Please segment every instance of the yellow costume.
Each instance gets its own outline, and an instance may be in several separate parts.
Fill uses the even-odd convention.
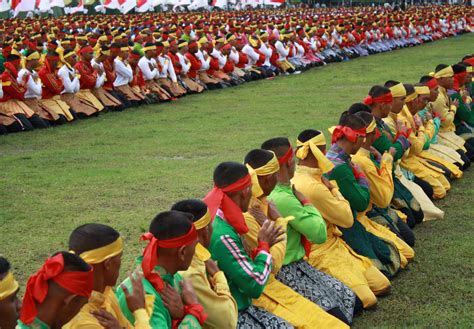
[[[134,312],[135,322],[134,326],[131,325],[122,312],[112,287],[107,287],[103,293],[93,291],[88,303],[83,306],[78,314],[67,324],[62,329],[96,329],[103,328],[95,317],[90,313],[94,311],[104,310],[112,314],[123,328],[135,328],[146,329],[151,328],[149,324],[148,325],[149,317],[145,309],[139,309]]]
[[[424,134],[420,134],[417,136],[415,132],[411,131],[408,139],[410,140],[411,146],[409,150],[404,155],[400,163],[401,167],[411,172],[416,176],[430,184],[433,188],[434,198],[443,198],[446,196],[446,192],[450,189],[450,183],[443,174],[441,169],[431,165],[424,160],[417,157],[418,154],[423,150],[423,146],[425,142],[425,138]],[[384,121],[395,136],[398,132],[397,127],[397,120],[401,119],[406,122],[400,114],[391,113]],[[408,111],[405,105],[402,111]]]
[[[261,296],[252,303],[257,306],[262,308],[278,316],[287,321],[296,328],[349,328],[346,324],[326,312],[316,305],[276,279],[274,274],[279,271],[283,264],[286,247],[286,240],[283,241],[271,247],[270,251],[271,253],[273,262],[272,273]],[[249,230],[244,237],[250,249],[257,247],[258,243],[258,234],[260,226],[253,216],[248,213],[243,213]],[[265,199],[263,201],[252,196],[250,207],[258,206],[266,215],[268,212],[268,205]],[[282,226],[286,230],[288,219],[280,218],[276,220],[276,225]]]
[[[190,267],[185,271],[180,273],[184,279],[190,280],[196,293],[200,304],[202,305],[208,316],[202,328],[235,328],[237,324],[237,317],[238,315],[237,304],[230,292],[226,277],[222,271],[217,272],[213,277],[207,276],[205,262],[210,256],[209,251],[199,243],[196,247],[196,252],[192,260]]]
[[[390,286],[390,282],[372,263],[369,259],[354,252],[341,238],[342,234],[337,226],[348,228],[353,225],[353,215],[349,203],[341,194],[337,188],[330,190],[322,183],[322,170],[318,168],[313,168],[297,165],[295,175],[292,181],[298,191],[302,192],[321,213],[326,222],[327,228],[327,241],[320,245],[313,244],[311,253],[308,260],[311,265],[320,270],[333,276],[351,288],[361,300],[365,308],[375,305],[377,301],[376,295],[386,291]]]
[[[386,227],[371,220],[365,214],[372,209],[372,199],[377,200],[381,207],[385,208],[389,205],[393,195],[394,188],[392,174],[392,169],[393,157],[386,152],[383,156],[379,171],[370,158],[370,151],[362,148],[352,158],[353,162],[359,165],[369,181],[369,186],[371,201],[368,208],[363,212],[357,212],[357,218],[361,224],[365,227],[367,231],[386,240],[392,241],[399,250],[401,261],[401,267],[405,268],[409,260],[413,259],[415,255],[414,250],[394,233]]]

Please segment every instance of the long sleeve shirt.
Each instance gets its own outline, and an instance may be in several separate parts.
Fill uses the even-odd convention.
[[[237,304],[230,291],[227,280],[223,271],[216,272],[212,277],[206,273],[205,258],[200,250],[206,248],[199,244],[196,247],[196,252],[192,260],[190,267],[185,271],[180,273],[183,277],[191,282],[200,304],[202,305],[208,316],[203,326],[205,328],[235,328],[237,324],[237,319],[238,315]]]
[[[302,259],[305,255],[305,250],[302,241],[302,235],[310,242],[314,244],[321,244],[325,242],[327,235],[325,222],[321,214],[311,203],[301,204],[294,194],[290,185],[277,184],[273,191],[269,196],[269,199],[274,202],[281,215],[285,217],[292,216],[296,219],[289,221],[287,228],[287,243],[286,252],[283,264],[286,265]]]
[[[439,87],[439,93],[437,99],[432,103],[432,107],[435,112],[439,112],[442,119],[441,125],[440,132],[450,132],[455,131],[454,119],[456,112],[456,106],[452,105],[446,89],[440,86]]]
[[[378,167],[372,158],[369,150],[362,148],[352,157],[352,162],[358,165],[364,173],[369,182],[370,192],[370,199],[373,204],[380,208],[385,208],[389,206],[393,197],[394,189],[394,185],[392,173],[393,165],[393,157],[388,153],[384,153],[380,164]]]
[[[92,62],[88,62],[81,60],[83,61],[78,62],[74,67],[79,74],[80,76],[80,88],[83,89],[92,89],[96,88],[98,76],[97,72],[94,69],[91,63]]]
[[[365,211],[370,203],[370,196],[367,179],[363,176],[355,177],[350,158],[337,144],[333,144],[327,154],[328,159],[334,164],[334,168],[328,174],[329,179],[332,179],[336,181],[342,194],[349,202],[354,213]]]
[[[341,236],[341,233],[337,227],[349,228],[354,224],[354,219],[349,202],[344,198],[336,186],[331,191],[322,181],[322,171],[318,168],[312,168],[304,166],[297,166],[294,177],[291,181],[295,188],[306,196],[321,214],[326,222],[327,228],[327,240],[336,236]]]
[[[395,148],[396,152],[394,156],[394,160],[396,161],[400,160],[403,156],[406,150],[408,150],[410,146],[408,139],[402,135],[395,135],[396,133],[392,132],[390,128],[384,121],[380,119],[376,119],[377,128],[381,136],[375,140],[372,146],[382,154],[390,149],[391,147]],[[389,135],[390,137],[386,136]]]
[[[26,91],[24,95],[24,99],[41,99],[42,93],[42,86],[41,81],[36,71],[31,72],[24,68],[19,71],[17,79],[17,84],[26,86]]]
[[[218,60],[219,68],[220,69],[222,69],[225,65],[227,61],[227,57],[226,56],[222,54],[223,53],[215,48],[214,48],[210,55],[216,59]]]
[[[147,311],[143,309],[136,310],[133,314],[133,321],[131,324],[123,314],[116,296],[112,287],[107,287],[103,293],[93,291],[88,303],[83,306],[78,314],[68,323],[62,329],[102,329],[103,327],[93,315],[91,312],[95,311],[104,310],[110,313],[118,322],[122,328],[133,329],[131,328],[144,329],[148,329],[152,327],[149,324],[149,317]]]
[[[172,319],[168,310],[163,303],[161,296],[149,281],[144,278],[143,281],[143,285],[145,293],[147,312],[149,319],[149,324],[151,328],[172,328]],[[181,294],[181,287],[180,282],[184,279],[177,273],[173,275],[168,273],[161,267],[158,266],[153,270],[159,273],[163,281],[167,283]],[[125,295],[122,289],[119,286],[116,291],[116,295],[122,312],[130,323],[134,323],[135,319],[133,314],[128,308]],[[178,328],[195,329],[202,328],[195,316],[190,314],[186,314],[179,324]],[[122,283],[129,291],[133,290],[130,280],[128,278]],[[142,257],[139,257],[137,262],[140,267]]]
[[[159,71],[157,67],[156,60],[152,58],[150,59],[149,59],[145,56],[144,56],[139,60],[138,65],[142,73],[145,80],[147,81],[156,79],[159,75]]]
[[[256,64],[260,57],[260,56],[254,49],[254,48],[247,44],[242,48],[242,52],[246,54],[249,60],[245,67],[245,69],[248,69],[252,67],[252,66]]]
[[[117,57],[114,61],[114,71],[116,75],[116,77],[114,81],[113,82],[113,86],[116,87],[127,85],[133,80],[133,71],[130,65],[129,64],[125,64],[124,61]]]
[[[78,77],[76,76],[76,72],[74,68],[69,68],[65,63],[58,71],[58,75],[61,79],[63,83],[64,88],[61,94],[70,93],[77,93],[80,89],[80,81]]]
[[[186,75],[189,71],[191,67],[191,64],[187,58],[183,54],[179,53],[177,55],[179,59],[179,61],[181,65],[181,73],[184,75]]]
[[[103,72],[103,73],[99,75],[98,73],[96,83],[95,85],[95,88],[100,88],[104,85],[107,78],[106,73],[104,69],[104,65],[103,63],[99,63],[92,59],[91,64],[94,69],[94,70]]]
[[[237,303],[239,312],[246,309],[252,304],[252,299],[260,297],[270,277],[272,266],[272,257],[268,250],[259,249],[253,261],[247,253],[243,244],[242,238],[229,223],[225,221],[223,212],[219,212],[213,222],[213,232],[209,249],[213,259],[217,261],[219,268],[224,272],[229,284],[230,290]]]
[[[286,60],[288,55],[289,55],[289,49],[286,47],[284,45],[281,41],[277,41],[275,44],[276,51],[278,52],[279,58],[278,60],[280,61],[284,61]]]

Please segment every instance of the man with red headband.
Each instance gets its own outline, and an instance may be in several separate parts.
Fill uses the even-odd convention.
[[[39,328],[43,329],[52,328],[61,328],[73,318],[87,301],[91,294],[94,283],[94,278],[92,268],[77,255],[67,252],[60,252],[47,259],[38,272],[31,276],[28,280],[24,295],[20,317],[17,328]]]
[[[369,183],[366,176],[359,167],[351,162],[350,156],[357,153],[363,143],[366,133],[365,122],[356,116],[345,111],[341,116],[338,126],[335,127],[332,133],[332,145],[326,156],[332,163],[334,167],[326,174],[327,178],[336,181],[341,192],[345,199],[349,201],[353,214],[354,218],[357,218],[357,214],[364,211],[368,208],[370,201]],[[377,268],[389,277],[395,275],[401,267],[402,263],[398,248],[392,242],[380,238],[371,232],[367,231],[362,223],[355,219],[351,228],[340,228],[343,234],[342,238],[358,253],[369,258]]]
[[[45,57],[43,67],[38,73],[39,76],[43,84],[42,97],[42,101],[49,107],[55,110],[59,117],[54,124],[63,124],[76,119],[70,111],[70,106],[60,99],[60,95],[64,87],[61,79],[58,74],[58,69],[59,57],[57,53],[49,51]]]
[[[0,328],[5,329],[14,329],[17,323],[21,306],[21,303],[17,297],[19,290],[19,285],[11,271],[11,266],[7,259],[0,256]]]
[[[260,297],[270,277],[272,266],[272,257],[270,253],[270,247],[284,239],[283,232],[270,221],[265,221],[262,225],[258,234],[258,246],[248,252],[243,242],[243,237],[249,230],[242,213],[247,212],[252,194],[252,181],[247,168],[241,164],[233,162],[225,162],[218,165],[214,172],[214,188],[204,199],[209,208],[211,216],[214,220],[213,225],[213,232],[209,248],[213,259],[217,261],[221,270],[225,273],[230,287],[231,292],[237,303],[239,312],[237,327],[291,328],[292,326],[282,319],[261,308],[252,305],[252,300]]]
[[[183,279],[177,272],[187,270],[191,263],[198,240],[198,234],[189,214],[176,211],[167,211],[159,214],[154,218],[150,225],[149,231],[142,236],[142,240],[148,241],[148,244],[137,261],[142,270],[144,278],[143,283],[147,301],[152,301],[149,305],[147,311],[150,317],[149,323],[152,328],[175,328],[179,327],[194,328],[201,328],[207,317],[202,306],[200,305],[190,282]],[[127,303],[127,297],[125,291],[133,291],[131,279],[126,279],[117,290],[117,297],[123,313],[130,323],[134,323],[134,316]]]
[[[100,111],[104,110],[104,105],[100,101],[92,92],[97,86],[98,74],[92,66],[91,62],[93,58],[93,54],[94,50],[91,46],[85,46],[80,49],[79,54],[80,58],[77,62],[74,67],[79,75],[80,86],[80,90],[77,94],[78,97],[87,101],[93,104]]]
[[[289,247],[294,248],[295,243],[302,244],[301,234],[296,237],[292,223],[296,220],[295,227],[301,224],[301,218],[295,219],[293,213],[287,212],[288,217],[283,218],[273,203],[269,202],[267,198],[274,189],[277,183],[277,175],[280,169],[277,157],[272,151],[256,149],[249,152],[245,158],[246,165],[252,176],[252,196],[249,211],[244,214],[249,231],[244,237],[251,247],[257,246],[257,232],[265,220],[269,220],[291,232],[286,239],[272,246],[270,250],[273,261],[272,275],[261,297],[253,303],[287,320],[296,327],[303,326],[293,318],[305,319],[307,327],[322,327],[343,326],[342,322],[351,325],[356,306],[356,297],[352,291],[337,280],[311,266],[308,262],[304,260],[304,256],[310,248],[306,239],[306,250],[303,246],[304,253],[298,257],[288,249],[287,243],[291,243]],[[312,231],[319,236],[319,242],[324,242],[326,236],[324,223],[317,224],[313,222]],[[316,320],[306,314],[317,315]],[[289,253],[291,259],[286,258],[287,250]],[[319,228],[323,228],[322,234]]]
[[[453,65],[454,79],[453,89],[447,91],[452,101],[458,100],[459,105],[455,114],[454,123],[456,128],[455,132],[464,139],[472,146],[474,146],[474,136],[473,132],[474,124],[474,112],[472,108],[472,100],[466,88],[472,81],[471,75],[468,73],[472,73],[472,66],[468,65],[469,64],[463,65],[462,63]]]

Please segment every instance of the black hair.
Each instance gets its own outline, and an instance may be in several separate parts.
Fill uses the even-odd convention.
[[[274,152],[277,156],[278,157],[283,156],[288,150],[288,149],[291,145],[291,144],[287,137],[277,137],[268,140],[262,143],[261,148],[266,150],[270,150]]]
[[[105,46],[101,46],[101,50],[104,51],[106,51],[110,49],[109,47],[104,45]]]
[[[79,255],[84,252],[87,251],[103,247],[112,243],[118,239],[120,235],[115,229],[107,225],[95,223],[88,223],[80,226],[73,230],[69,238],[69,250],[73,251]]]
[[[88,264],[81,258],[77,255],[66,251],[61,251],[53,254],[53,256],[55,256],[59,254],[63,254],[64,264],[64,272],[76,272],[74,271],[83,272],[87,272],[91,270],[91,266]]]
[[[355,103],[351,105],[347,111],[347,112],[351,114],[355,114],[361,112],[366,112],[370,113],[371,111],[370,106],[369,108],[366,104],[360,103]]]
[[[150,47],[156,45],[152,42],[147,42],[144,47]]]
[[[371,123],[373,119],[373,115],[372,114],[365,111],[361,111],[353,114],[359,118],[364,121],[366,127]]]
[[[12,54],[10,54],[5,60],[7,61],[5,62],[10,62],[15,61],[20,59],[20,56]]]
[[[406,94],[409,95],[413,94],[415,91],[414,86],[411,84],[403,84],[404,87],[406,91]]]
[[[317,130],[311,129],[307,129],[303,131],[298,135],[298,140],[303,143],[321,134],[322,132]]]
[[[401,82],[394,80],[389,80],[385,82],[384,86],[388,88],[392,87],[393,86],[397,85]]]
[[[121,48],[122,46],[122,45],[116,42],[113,42],[110,46],[110,48]]]
[[[343,112],[340,118],[339,123],[341,126],[346,126],[352,129],[360,129],[365,127],[365,124],[363,120],[357,116],[346,111],[344,112]]]
[[[38,50],[28,49],[27,50],[25,54],[25,57],[27,57],[33,53],[37,51]]]
[[[0,275],[1,275],[5,274],[9,272],[11,268],[11,266],[8,260],[5,258],[1,256],[0,257]]]
[[[155,216],[150,225],[149,230],[157,239],[170,239],[175,238],[181,236],[185,234],[190,230],[192,223],[192,215],[184,212],[171,210],[173,211],[166,211],[162,212]]]
[[[392,81],[390,81],[386,82],[386,85],[384,86],[377,85],[372,87],[369,91],[368,95],[369,95],[375,98],[375,97],[379,97],[385,95],[390,92],[389,86],[387,86],[387,82],[388,83]],[[395,85],[399,83],[395,83],[394,85]]]
[[[470,54],[472,55],[467,55],[462,58],[463,63],[466,59],[468,59],[473,58],[474,56],[474,55]]]
[[[272,159],[274,155],[270,151],[261,149],[254,149],[249,152],[245,157],[244,162],[249,165],[253,168],[258,168],[265,165],[266,164]]]
[[[185,200],[179,201],[172,206],[171,210],[173,210],[191,214],[193,215],[193,222],[198,220],[203,217],[206,213],[208,208],[206,204],[202,201],[198,199],[189,199]]]
[[[448,67],[450,65],[444,64],[440,64],[436,66],[435,71],[436,72],[438,72]]]
[[[466,66],[458,64],[453,64],[455,65],[452,65],[453,70],[455,74],[462,73],[462,72],[466,72]]]
[[[421,77],[419,82],[423,84],[425,84],[434,78],[428,75],[425,75]]]
[[[248,175],[248,170],[246,166],[240,163],[234,162],[223,162],[216,167],[214,171],[213,178],[214,182],[216,186],[221,188],[232,184],[242,178]]]
[[[72,49],[68,49],[64,50],[63,56],[64,56],[70,53],[73,53],[75,51]]]

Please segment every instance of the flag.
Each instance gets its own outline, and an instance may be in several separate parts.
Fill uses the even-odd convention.
[[[191,10],[195,10],[201,8],[206,8],[208,5],[208,1],[206,0],[193,0],[191,4],[189,5],[188,9]]]
[[[228,1],[226,0],[213,0],[212,2],[212,6],[215,7],[224,8],[228,5]]]
[[[10,8],[11,8],[9,3],[8,0],[0,0],[0,12],[6,12],[10,10]],[[2,18],[4,18],[3,16]]]
[[[137,6],[137,0],[118,0],[119,8],[122,13],[125,14],[132,10],[133,9]]]
[[[37,0],[36,3],[37,1],[36,5],[40,12],[44,13],[49,11],[51,7],[50,4],[50,0]]]
[[[34,11],[35,7],[35,1],[27,0],[12,0],[12,5],[11,5],[14,12],[14,17],[15,17],[21,12],[30,12]]]
[[[103,4],[104,8],[111,9],[119,9],[120,4],[119,6],[118,0],[105,0]]]

